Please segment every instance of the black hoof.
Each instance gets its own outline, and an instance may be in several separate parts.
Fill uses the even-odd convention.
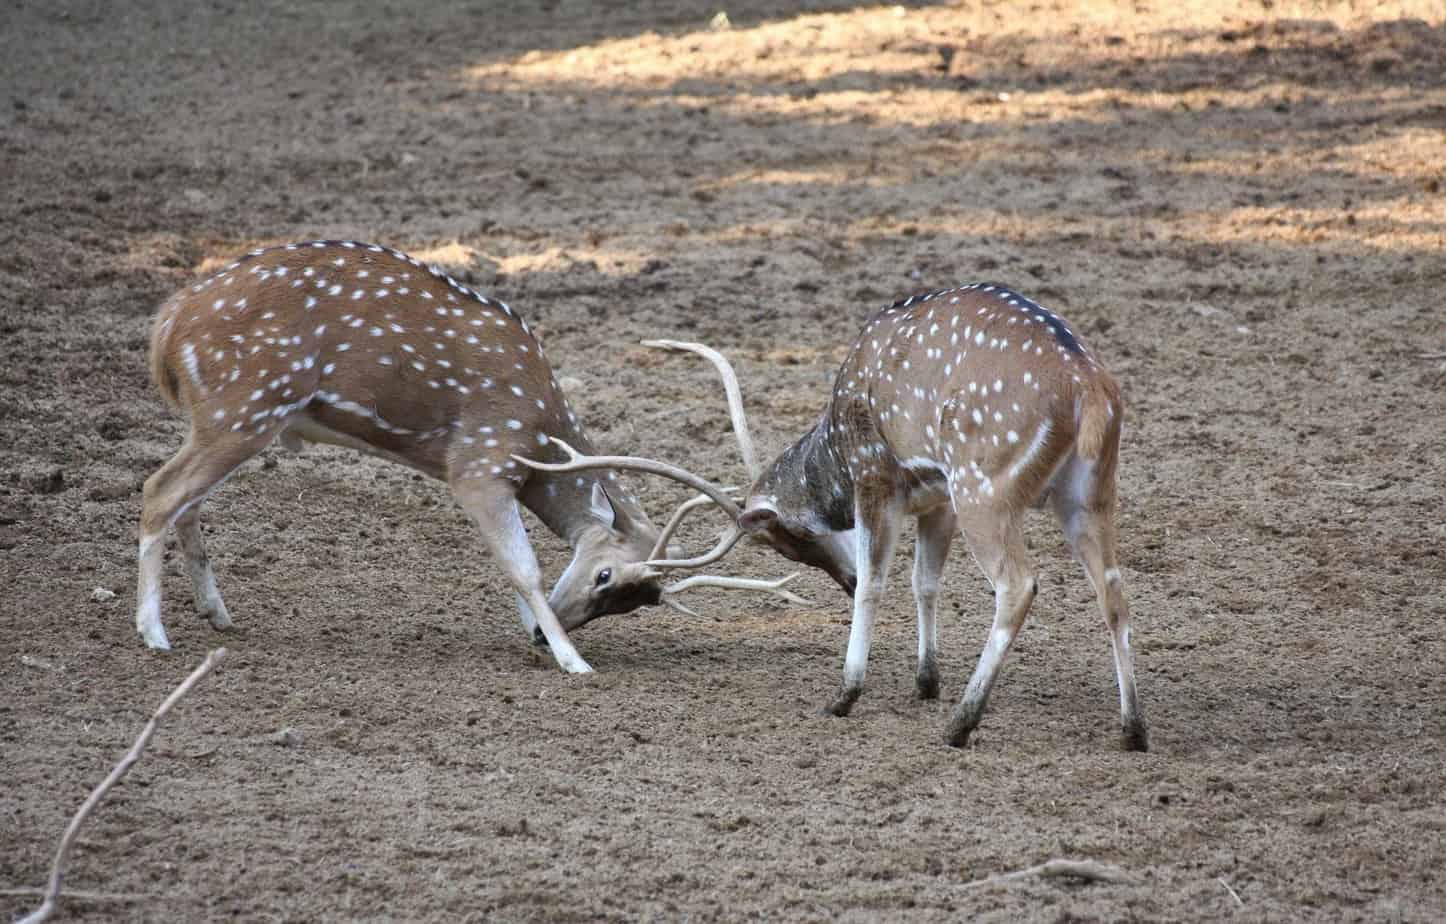
[[[537,647],[546,648],[550,647],[544,634],[540,628],[535,628],[532,634],[532,644]]]
[[[951,747],[962,749],[966,747],[970,736],[978,723],[956,715],[951,721],[946,731],[945,742]]]
[[[937,699],[939,694],[939,677],[936,659],[934,652],[930,651],[919,662],[916,673],[916,697],[921,700],[930,700]]]
[[[1133,752],[1149,752],[1148,729],[1143,721],[1123,729],[1121,740],[1121,746],[1123,750]]]
[[[861,694],[861,688],[843,688],[827,706],[820,710],[820,715],[839,717],[846,717]]]

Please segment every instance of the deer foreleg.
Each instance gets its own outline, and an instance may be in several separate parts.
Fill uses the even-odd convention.
[[[542,639],[536,617],[521,593],[516,593],[516,600],[519,618],[527,637],[540,645]]]
[[[903,505],[897,497],[891,497],[886,500],[875,500],[868,504],[856,502],[856,558],[857,580],[854,595],[853,614],[844,668],[843,684],[835,698],[825,710],[834,716],[846,716],[862,693],[878,604],[886,585],[888,565],[893,556]]]
[[[519,512],[515,496],[502,484],[490,482],[479,484],[473,480],[461,480],[453,482],[453,491],[459,502],[477,521],[485,543],[517,593],[524,625],[530,612],[560,667],[570,673],[589,673],[592,669],[575,649],[548,602],[541,581],[541,573]]]

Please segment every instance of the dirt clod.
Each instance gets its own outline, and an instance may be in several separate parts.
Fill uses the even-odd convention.
[[[39,474],[34,475],[26,479],[26,487],[33,493],[41,495],[50,495],[62,492],[66,487],[64,472],[58,468],[53,468]]]

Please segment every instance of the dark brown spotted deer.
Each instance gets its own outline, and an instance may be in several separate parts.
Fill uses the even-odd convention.
[[[736,518],[737,532],[752,535],[790,559],[825,569],[854,599],[842,688],[826,711],[846,716],[862,691],[875,617],[901,522],[906,514],[918,517],[913,579],[918,625],[917,693],[922,698],[938,697],[936,604],[940,575],[956,529],[995,590],[995,614],[986,645],[948,728],[947,742],[962,747],[978,723],[1007,652],[1026,618],[1038,586],[1020,526],[1025,508],[1050,500],[1069,544],[1088,575],[1111,634],[1126,749],[1147,750],[1149,736],[1136,694],[1128,610],[1117,560],[1114,517],[1123,405],[1117,384],[1061,318],[1002,285],[976,284],[904,299],[879,311],[866,323],[836,377],[832,397],[819,421],[765,470],[749,463],[754,481],[743,508],[716,500]],[[724,357],[702,345],[655,341],[651,345],[700,353],[713,360],[724,380],[745,460],[753,454],[734,374]],[[610,466],[667,475],[704,490],[702,479],[652,461],[609,458]],[[561,469],[583,469],[593,463],[579,458]]]
[[[661,533],[614,471],[561,475],[529,471],[511,458],[515,453],[560,457],[556,444],[590,445],[534,334],[514,310],[393,249],[349,241],[317,241],[257,250],[166,300],[156,315],[151,336],[151,374],[167,402],[190,417],[190,433],[178,453],[146,481],[140,529],[137,628],[152,649],[170,648],[160,617],[164,531],[174,523],[200,612],[219,630],[232,624],[204,549],[200,527],[201,504],[233,471],[278,439],[293,449],[308,441],[331,443],[390,459],[447,482],[456,500],[471,515],[514,588],[523,625],[536,641],[546,641],[560,666],[570,672],[590,671],[566,633],[598,617],[667,601],[680,590],[705,585],[767,590],[797,601],[778,583],[698,575],[668,586],[660,582],[667,569],[696,567],[718,557],[679,561],[666,547],[683,511]],[[519,515],[519,502],[574,548],[574,556],[549,596],[543,593],[539,567]]]

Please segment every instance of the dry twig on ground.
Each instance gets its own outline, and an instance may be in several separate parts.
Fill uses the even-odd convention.
[[[61,893],[66,861],[82,824],[109,791],[129,770],[136,761],[156,730],[159,722],[192,687],[222,661],[227,653],[225,647],[211,651],[206,658],[160,705],[126,754],[107,777],[95,788],[73,817],[62,837],[53,862],[49,882],[43,893],[43,902],[38,909],[20,920],[17,924],[38,924],[48,918],[54,911]]]
[[[1234,888],[1225,880],[1223,876],[1218,876],[1217,880],[1226,890],[1236,902],[1237,907],[1244,908],[1244,902]]]
[[[1438,374],[1435,381],[1439,382],[1444,377],[1446,377],[1446,351],[1437,351],[1435,352],[1425,352],[1418,354],[1418,358],[1429,361],[1440,361],[1437,368]]]
[[[1053,859],[1043,863],[1016,871],[994,875],[967,883],[962,888],[969,889],[1001,884],[1036,876],[1046,878],[1070,877],[1093,881],[1133,884],[1134,880],[1118,868],[1091,861]]]
[[[149,900],[157,897],[146,893],[122,893],[64,890],[59,896],[70,901],[108,902],[123,903]],[[0,897],[43,897],[48,889],[29,887],[0,889]]]

